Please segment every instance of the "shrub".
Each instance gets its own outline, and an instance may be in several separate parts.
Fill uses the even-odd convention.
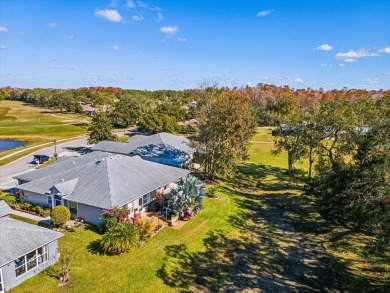
[[[119,223],[114,227],[106,232],[103,236],[101,240],[101,246],[104,252],[110,254],[120,254],[128,251],[132,247],[137,245],[139,241],[138,232],[134,224],[128,221],[122,222],[124,223]]]
[[[122,223],[126,220],[127,220],[130,213],[129,209],[119,208],[117,207],[111,210],[103,210],[101,215],[101,219],[105,222],[104,223],[99,225],[99,229],[103,230],[101,231],[106,231],[115,227],[118,223]]]
[[[208,197],[213,198],[217,198],[216,188],[215,187],[211,187],[209,188],[207,193]]]
[[[51,215],[51,209],[47,208],[46,207],[43,211],[43,214],[41,216],[46,218],[47,217]]]
[[[22,202],[19,206],[21,209],[29,211],[34,211],[32,210],[33,206],[31,203],[27,202],[23,203]]]
[[[145,219],[139,219],[136,225],[136,227],[138,232],[139,238],[140,243],[142,243],[152,236],[153,232],[153,225]]]
[[[52,216],[51,214],[52,221],[55,226],[60,226],[62,227],[66,222],[70,220],[70,213],[69,209],[65,206],[56,206],[52,211]]]
[[[17,196],[9,194],[8,194],[1,196],[1,200],[4,200],[7,204],[11,206],[12,205],[16,204],[19,200],[18,200]]]

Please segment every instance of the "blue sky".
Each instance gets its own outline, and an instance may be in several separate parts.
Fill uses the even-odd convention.
[[[224,0],[167,0],[163,1],[111,0],[44,0],[25,1],[15,0],[0,0],[0,86],[71,88],[90,86],[115,86],[127,89],[176,89],[197,88],[205,80],[217,82],[219,86],[240,86],[268,83],[279,85],[288,85],[294,88],[343,88],[390,89],[390,0],[384,0],[331,0],[327,1],[313,0]]]

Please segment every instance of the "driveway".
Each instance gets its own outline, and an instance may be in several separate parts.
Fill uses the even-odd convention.
[[[0,167],[0,189],[8,189],[16,186],[17,181],[11,177],[23,173],[34,170],[37,166],[30,163],[33,159],[33,154],[41,154],[53,157],[55,152],[55,148],[53,145],[44,149],[38,150],[32,154],[30,154],[15,161],[6,165]],[[84,139],[80,139],[63,143],[57,144],[57,152],[59,156],[68,155],[69,151],[65,148],[72,147],[83,147],[87,146],[87,138],[82,138]],[[73,153],[76,155],[78,153]]]

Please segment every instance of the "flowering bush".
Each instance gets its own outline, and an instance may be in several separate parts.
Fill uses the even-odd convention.
[[[130,212],[128,209],[120,208],[115,207],[117,208],[110,210],[105,209],[102,211],[101,218],[104,222],[104,223],[101,228],[105,231],[115,227],[118,223],[122,223],[128,220],[128,219]]]

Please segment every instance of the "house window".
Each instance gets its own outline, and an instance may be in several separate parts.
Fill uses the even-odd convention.
[[[27,271],[31,270],[32,269],[37,266],[37,264],[36,251],[35,251],[28,253],[26,256],[26,258],[27,262],[26,261],[27,267]]]
[[[52,196],[48,196],[47,200],[49,208],[52,208]]]
[[[149,203],[155,199],[154,192],[150,192],[150,193],[143,195],[143,197],[139,198],[139,208],[142,209],[146,207]]]
[[[48,258],[47,246],[43,246],[43,247],[38,248],[37,253],[38,264],[40,264],[46,262]]]
[[[15,265],[15,269],[16,277],[20,277],[19,276],[36,267],[40,264],[46,262],[48,258],[47,247],[48,246],[43,246],[19,258],[14,261]]]
[[[69,201],[69,209],[72,215],[77,215],[77,204],[78,203],[74,202]]]
[[[15,260],[15,269],[16,277],[17,277],[25,273],[26,271],[25,260],[25,256],[22,257]]]
[[[2,278],[3,278],[2,275],[2,271],[0,268],[0,293],[3,293],[4,291],[3,281]]]

